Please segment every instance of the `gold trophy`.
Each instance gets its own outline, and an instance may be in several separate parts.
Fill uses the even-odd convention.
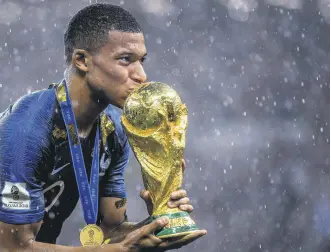
[[[149,191],[153,205],[152,220],[164,216],[169,216],[169,224],[156,235],[160,238],[166,238],[185,235],[198,230],[198,228],[187,212],[177,208],[172,209],[167,206],[171,193],[181,188],[183,176],[182,171],[182,162],[185,145],[185,136],[187,125],[187,109],[174,89],[163,83],[157,82],[150,82],[142,85],[131,93],[127,99],[123,109],[122,124],[134,153],[141,166],[143,181],[145,188]]]

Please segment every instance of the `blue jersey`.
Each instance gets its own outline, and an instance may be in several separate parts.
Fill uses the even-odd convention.
[[[55,243],[64,222],[73,211],[79,199],[79,195],[77,186],[64,122],[62,116],[60,107],[56,98],[54,90],[57,86],[52,86],[48,89],[43,90],[24,96],[0,115],[0,222],[12,224],[26,224],[39,222],[43,220],[40,231],[37,236],[37,241]],[[124,170],[128,162],[129,144],[120,122],[120,114],[114,106],[109,105],[96,121],[90,135],[85,139],[80,139],[87,173],[89,178],[93,156],[93,148],[97,125],[99,122],[101,145],[100,151],[99,188],[99,197],[111,197],[126,198],[124,182]]]

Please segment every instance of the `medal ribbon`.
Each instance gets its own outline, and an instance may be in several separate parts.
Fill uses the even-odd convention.
[[[74,170],[84,216],[84,219],[87,224],[95,224],[97,220],[98,208],[98,198],[99,176],[99,141],[100,135],[99,124],[98,122],[94,146],[93,157],[90,178],[90,183],[89,185],[84,160],[81,144],[78,136],[78,132],[71,101],[69,95],[67,86],[64,79],[58,87],[58,91],[55,91],[59,102],[67,133],[73,165]]]

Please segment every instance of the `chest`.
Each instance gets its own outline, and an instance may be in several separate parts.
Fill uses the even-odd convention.
[[[79,198],[77,183],[69,144],[66,138],[58,138],[54,143],[51,154],[48,159],[41,173],[41,178],[44,196],[45,206],[46,213],[47,212],[58,209],[57,215],[65,214],[65,215],[73,210]],[[115,153],[113,148],[111,149],[107,148],[101,144],[99,154],[97,158],[99,159],[99,182],[104,178],[111,167],[112,160]],[[85,170],[89,181],[90,178],[91,170],[94,152],[94,140],[93,138],[81,141],[81,147],[83,155]],[[62,212],[64,208],[66,211]],[[61,207],[57,207],[60,205],[61,203]]]

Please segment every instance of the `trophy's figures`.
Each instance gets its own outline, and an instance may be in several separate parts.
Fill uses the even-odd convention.
[[[172,192],[181,188],[182,184],[182,162],[185,145],[185,136],[187,125],[187,109],[174,89],[163,83],[155,82],[151,82],[142,85],[131,93],[127,99],[123,109],[122,124],[127,135],[129,142],[136,157],[141,166],[142,175],[145,188],[149,191],[153,204],[153,212],[152,216],[154,219],[163,216],[169,216],[169,222],[167,226],[157,234],[158,237],[165,238],[184,235],[199,229],[186,211],[182,211],[178,208],[172,209],[166,206]]]

